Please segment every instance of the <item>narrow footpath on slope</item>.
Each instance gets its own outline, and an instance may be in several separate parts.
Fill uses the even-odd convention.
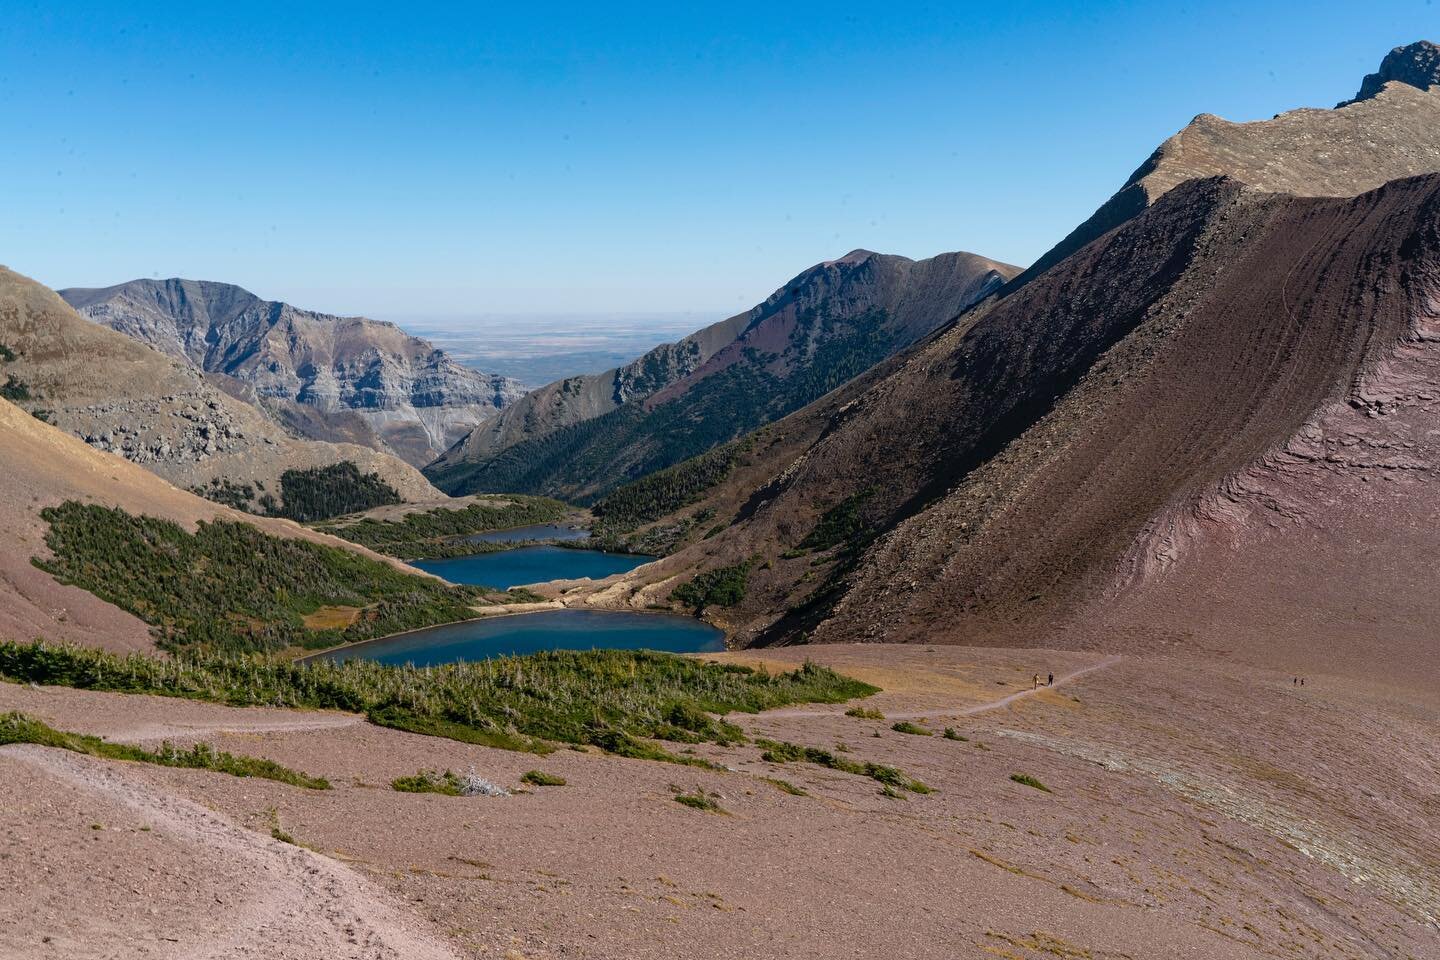
[[[886,719],[904,720],[931,717],[950,717],[969,716],[1005,708],[1021,700],[1070,683],[1088,674],[1108,668],[1124,659],[1113,654],[1101,661],[1056,677],[1053,684],[1042,684],[1037,688],[1021,690],[997,699],[974,704],[939,706],[919,711],[897,712],[886,712]],[[825,710],[810,708],[796,708],[762,712],[755,717],[759,719],[773,719],[803,717],[832,717],[840,715],[834,710]]]

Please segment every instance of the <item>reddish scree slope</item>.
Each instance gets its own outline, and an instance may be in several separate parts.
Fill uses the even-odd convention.
[[[1362,606],[1369,638],[1409,631],[1412,653],[1436,610],[1421,576],[1358,578],[1361,570],[1425,569],[1437,546],[1429,480],[1437,461],[1423,427],[1425,396],[1440,396],[1424,345],[1440,270],[1440,176],[1396,182],[1352,200],[1263,194],[1225,180],[1193,181],[988,311],[930,341],[849,403],[819,405],[779,425],[792,434],[812,430],[821,437],[754,496],[730,531],[645,573],[649,579],[757,553],[770,560],[731,623],[744,642],[911,640],[1046,645],[1151,644],[1158,638],[1231,651],[1254,641],[1285,651],[1309,650],[1317,618],[1333,620],[1330,637],[1352,637],[1356,631],[1336,611]],[[802,540],[824,508],[864,492],[863,519],[885,534],[848,570],[817,590],[811,556],[787,559],[780,552]],[[1406,452],[1403,487],[1416,489],[1371,517],[1342,491],[1363,485],[1371,440]],[[1204,565],[1239,579],[1234,592],[1204,590]],[[1352,538],[1312,539],[1343,514],[1355,514]],[[1373,399],[1387,393],[1420,403],[1409,420]],[[1384,422],[1384,436],[1342,429],[1356,418]],[[1262,487],[1258,476],[1287,490],[1236,500],[1235,490]],[[1306,456],[1325,461],[1325,468],[1276,467]],[[1287,539],[1311,545],[1298,556],[1283,545]]]

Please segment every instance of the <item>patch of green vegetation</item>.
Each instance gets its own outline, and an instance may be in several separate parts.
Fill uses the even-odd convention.
[[[4,384],[0,386],[0,398],[16,403],[29,401],[33,398],[28,384],[16,377],[7,375]]]
[[[533,769],[524,773],[520,778],[522,782],[534,786],[567,786],[567,780],[563,777]]]
[[[1053,792],[1049,788],[1036,778],[1027,774],[1017,774],[1011,774],[1009,780],[1024,785],[1049,793]]]
[[[596,517],[607,527],[628,528],[658,520],[695,502],[729,476],[745,443],[728,443],[669,468],[654,473],[618,488],[595,504],[593,510]]]
[[[883,721],[885,717],[883,713],[877,709],[861,707],[854,707],[845,712],[845,716],[869,720]]]
[[[463,783],[455,773],[447,769],[442,773],[432,770],[422,770],[416,774],[397,778],[390,783],[395,791],[414,793],[434,793],[452,796],[461,796]]]
[[[54,424],[54,411],[49,409],[44,409],[39,408],[30,410],[31,416],[43,423]]]
[[[38,720],[17,712],[0,715],[0,744],[26,743],[67,750],[101,758],[147,763],[169,767],[210,770],[234,776],[264,778],[308,789],[323,790],[331,788],[326,779],[306,775],[265,759],[231,754],[215,750],[207,744],[199,743],[184,751],[167,742],[154,751],[126,744],[108,742],[98,737],[57,730]]]
[[[387,704],[368,711],[367,719],[378,725],[421,735],[440,737],[491,748],[545,755],[554,752],[555,747],[544,740],[522,735],[499,726],[481,727],[440,716],[426,715],[397,704]]]
[[[875,688],[810,663],[790,672],[772,674],[733,664],[717,664],[669,654],[620,650],[559,651],[424,668],[389,666],[366,660],[296,662],[254,655],[186,648],[167,660],[137,655],[123,657],[93,649],[0,641],[0,678],[21,682],[130,693],[144,693],[242,705],[335,709],[365,713],[372,723],[508,749],[549,750],[552,744],[592,745],[615,754],[713,768],[708,760],[671,753],[649,740],[685,737],[681,742],[734,742],[734,729],[711,716],[685,730],[674,722],[695,708],[706,714],[750,713],[801,702],[837,703],[878,692]]]
[[[717,568],[699,573],[689,581],[675,588],[670,595],[672,599],[691,607],[698,617],[708,606],[734,606],[745,598],[750,573],[756,561],[752,558],[741,563]]]
[[[501,546],[469,542],[468,538],[485,532],[558,521],[571,509],[566,504],[550,498],[505,495],[505,506],[494,506],[478,503],[459,509],[438,508],[427,511],[410,513],[397,520],[380,520],[366,518],[353,522],[329,523],[320,526],[324,531],[397,558],[410,559],[462,556],[505,548]]]
[[[780,778],[762,777],[761,779],[774,786],[781,791],[790,795],[802,797],[809,796],[808,792],[802,788],[790,782]]]
[[[13,361],[17,358],[15,354],[5,343],[0,343],[0,361],[8,362]]]
[[[898,721],[892,725],[891,729],[897,732],[914,735],[928,736],[932,736],[933,732],[921,726],[908,721]]]
[[[962,742],[968,742],[968,737],[961,735],[952,727],[945,727],[943,733],[944,739]]]
[[[773,763],[807,762],[839,771],[867,777],[889,786],[922,794],[932,793],[933,789],[921,782],[907,776],[897,768],[868,762],[860,762],[841,757],[821,748],[803,746],[789,742],[781,742],[757,737],[755,743],[763,749],[762,760]]]
[[[254,503],[256,496],[256,488],[248,483],[235,483],[226,478],[212,478],[207,484],[192,486],[190,492],[209,500],[241,511],[254,512]]]
[[[473,606],[504,595],[409,574],[349,550],[266,534],[248,523],[223,521],[201,523],[193,535],[169,520],[133,516],[121,510],[71,501],[41,511],[50,526],[45,539],[54,556],[31,561],[65,583],[76,585],[150,623],[161,645],[169,650],[202,644],[229,650],[278,650],[289,646],[324,647],[473,617]],[[346,627],[309,628],[304,619],[323,608],[349,608],[356,614]]]
[[[374,473],[362,474],[354,461],[345,461],[325,466],[301,470],[286,470],[281,477],[281,503],[276,507],[271,497],[268,514],[306,523],[358,512],[380,506],[403,502],[397,490]]]
[[[720,813],[726,813],[718,802],[716,794],[709,793],[698,787],[688,792],[677,792],[674,798],[676,802],[680,803],[689,807],[707,812]]]
[[[861,516],[861,509],[866,500],[873,494],[873,489],[866,489],[844,500],[825,512],[812,530],[798,545],[802,549],[825,550],[842,543],[848,544],[869,537],[871,531]]]

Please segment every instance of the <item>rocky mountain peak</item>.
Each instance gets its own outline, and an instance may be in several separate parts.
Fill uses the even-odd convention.
[[[1340,106],[1376,97],[1387,83],[1400,82],[1425,90],[1440,84],[1440,46],[1430,41],[1421,40],[1410,44],[1394,48],[1384,58],[1378,71],[1367,75],[1363,80],[1360,90],[1352,100],[1344,102]]]

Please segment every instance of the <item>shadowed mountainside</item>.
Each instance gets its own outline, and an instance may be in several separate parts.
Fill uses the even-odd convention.
[[[301,436],[335,442],[353,442],[393,453],[418,467],[425,464],[524,392],[515,381],[466,368],[424,340],[408,335],[392,324],[359,317],[338,317],[261,299],[236,285],[203,281],[142,279],[106,288],[61,290],[60,295],[84,317],[134,338],[216,377],[221,388],[253,403]]]
[[[801,407],[939,327],[1016,275],[1017,269],[966,253],[945,254],[922,261],[855,250],[845,257],[811,267],[753,309],[654,350],[629,365],[595,376],[569,378],[533,392],[475,431],[425,470],[429,478],[452,495],[483,489],[540,493],[580,501],[591,500],[616,486],[697,455]]]

